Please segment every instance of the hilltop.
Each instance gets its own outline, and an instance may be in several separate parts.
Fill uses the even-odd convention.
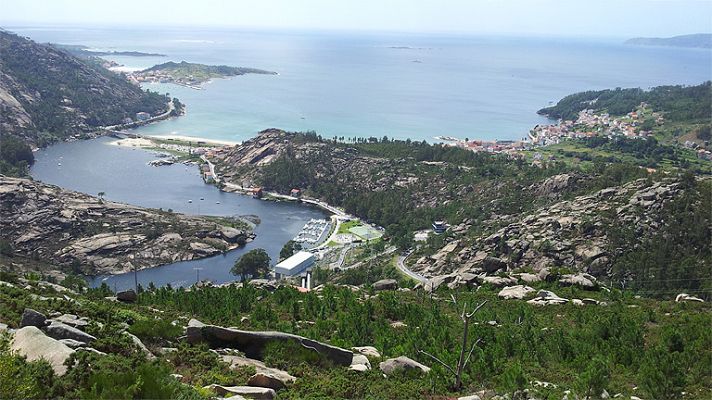
[[[66,52],[5,31],[0,31],[0,125],[0,131],[16,135],[35,145],[41,145],[73,135],[94,130],[99,127],[120,124],[126,118],[135,118],[136,113],[143,112],[156,115],[166,112],[168,100],[165,96],[143,90],[138,86],[131,83],[123,76],[109,71],[85,59],[78,58]]]
[[[689,48],[712,48],[712,34],[706,33],[700,33],[696,34],[681,35],[665,38],[649,38],[645,37],[633,38],[626,41],[623,43],[630,45],[655,46],[680,47]]]

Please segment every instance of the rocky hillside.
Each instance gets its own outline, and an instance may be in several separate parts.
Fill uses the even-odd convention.
[[[397,141],[358,143],[334,143],[311,134],[291,133],[273,129],[261,132],[258,136],[215,157],[219,172],[227,182],[244,187],[261,186],[268,190],[287,193],[293,188],[301,188],[306,194],[343,207],[348,211],[386,227],[392,225],[413,230],[428,227],[433,219],[448,218],[453,222],[465,220],[468,216],[475,219],[483,218],[495,208],[502,212],[520,212],[524,207],[539,201],[549,202],[557,196],[539,195],[540,191],[526,190],[529,186],[553,174],[553,171],[534,168],[520,162],[513,162],[505,156],[472,153],[449,147]],[[528,201],[515,200],[521,196],[527,196]],[[503,198],[502,192],[511,194],[511,198]]]
[[[364,142],[346,143],[321,139],[314,134],[269,130],[260,133],[257,137],[216,156],[218,170],[228,184],[246,187],[259,186],[285,194],[293,187],[302,188],[305,194],[345,208],[349,212],[384,227],[393,244],[403,249],[414,248],[415,252],[406,260],[412,269],[427,277],[454,277],[467,274],[468,278],[504,275],[511,273],[552,271],[562,274],[585,273],[608,282],[614,279],[619,285],[631,281],[646,282],[641,288],[663,294],[667,291],[680,289],[709,290],[705,277],[712,256],[705,245],[710,240],[709,181],[695,178],[690,173],[652,174],[635,164],[613,163],[586,168],[564,163],[553,163],[545,168],[531,166],[522,160],[419,143],[373,139]],[[413,243],[413,231],[428,229],[433,220],[444,219],[450,226],[446,234],[433,236],[426,243]]]
[[[433,254],[421,257],[413,265],[413,269],[429,277],[454,273],[493,274],[516,270],[526,270],[536,273],[556,267],[585,272],[598,277],[610,276],[613,260],[623,249],[612,249],[609,236],[611,219],[616,223],[628,226],[641,238],[658,229],[664,223],[661,211],[665,205],[681,194],[681,183],[672,181],[651,183],[642,179],[620,186],[603,189],[590,195],[578,196],[570,200],[560,201],[527,214],[509,217],[505,226],[488,235],[472,237],[456,237]],[[455,231],[467,230],[467,225],[454,227]],[[557,175],[549,181],[560,179]]]
[[[0,176],[0,239],[2,243],[2,257],[8,257],[9,262],[20,263],[24,260],[39,260],[61,266],[68,271],[90,273],[112,274],[156,266],[177,261],[188,260],[214,255],[243,244],[252,236],[242,225],[239,229],[227,226],[229,221],[225,220],[223,225],[199,217],[189,216],[105,201],[98,198],[25,179]]]
[[[134,117],[137,112],[147,112],[154,115],[162,113],[166,108],[167,99],[161,95],[145,92],[122,76],[109,71],[84,59],[80,59],[54,47],[44,45],[0,29],[0,133],[14,133],[35,144],[90,130],[96,127],[121,123],[123,118]]]

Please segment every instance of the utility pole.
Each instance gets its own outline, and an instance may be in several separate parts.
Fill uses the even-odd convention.
[[[137,272],[137,268],[134,264],[134,269],[135,287],[135,292],[138,296],[138,283]]]
[[[197,267],[194,268],[195,271],[196,269],[196,285],[200,282],[200,278],[199,280],[200,274],[200,270],[204,269],[203,268]]]

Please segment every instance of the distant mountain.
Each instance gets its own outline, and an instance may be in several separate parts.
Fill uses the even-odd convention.
[[[106,51],[92,50],[88,47],[83,45],[73,45],[49,43],[47,44],[51,46],[68,52],[76,56],[81,57],[117,56],[146,57],[166,57],[166,54],[141,52],[135,51]]]
[[[167,107],[167,98],[156,93],[145,92],[138,86],[129,82],[126,77],[107,70],[87,59],[79,58],[59,49],[4,31],[0,31],[0,133],[16,135],[31,143],[42,144],[78,133],[91,131],[100,126],[119,124],[125,117],[134,117],[137,112],[147,112],[153,115],[162,113]]]
[[[712,48],[712,34],[704,33],[683,35],[666,38],[633,38],[626,41],[625,44],[633,45],[652,46],[685,47],[683,48]]]

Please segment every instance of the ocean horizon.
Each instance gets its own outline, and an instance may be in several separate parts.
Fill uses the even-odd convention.
[[[226,79],[216,79],[204,85],[204,90],[196,90],[171,84],[147,84],[145,88],[178,97],[187,107],[187,115],[136,129],[137,133],[149,135],[178,135],[241,142],[268,128],[302,131],[313,130],[325,137],[387,137],[434,142],[436,136],[491,140],[516,140],[525,137],[530,128],[550,121],[536,114],[537,110],[575,92],[620,87],[648,88],[661,85],[698,84],[711,78],[712,53],[707,49],[687,49],[623,45],[620,39],[489,36],[434,34],[363,33],[213,29],[62,27],[23,26],[5,28],[40,42],[84,45],[97,50],[137,51],[166,54],[166,57],[106,56],[127,69],[146,68],[169,60],[259,68],[274,71],[280,75],[247,75]]]

